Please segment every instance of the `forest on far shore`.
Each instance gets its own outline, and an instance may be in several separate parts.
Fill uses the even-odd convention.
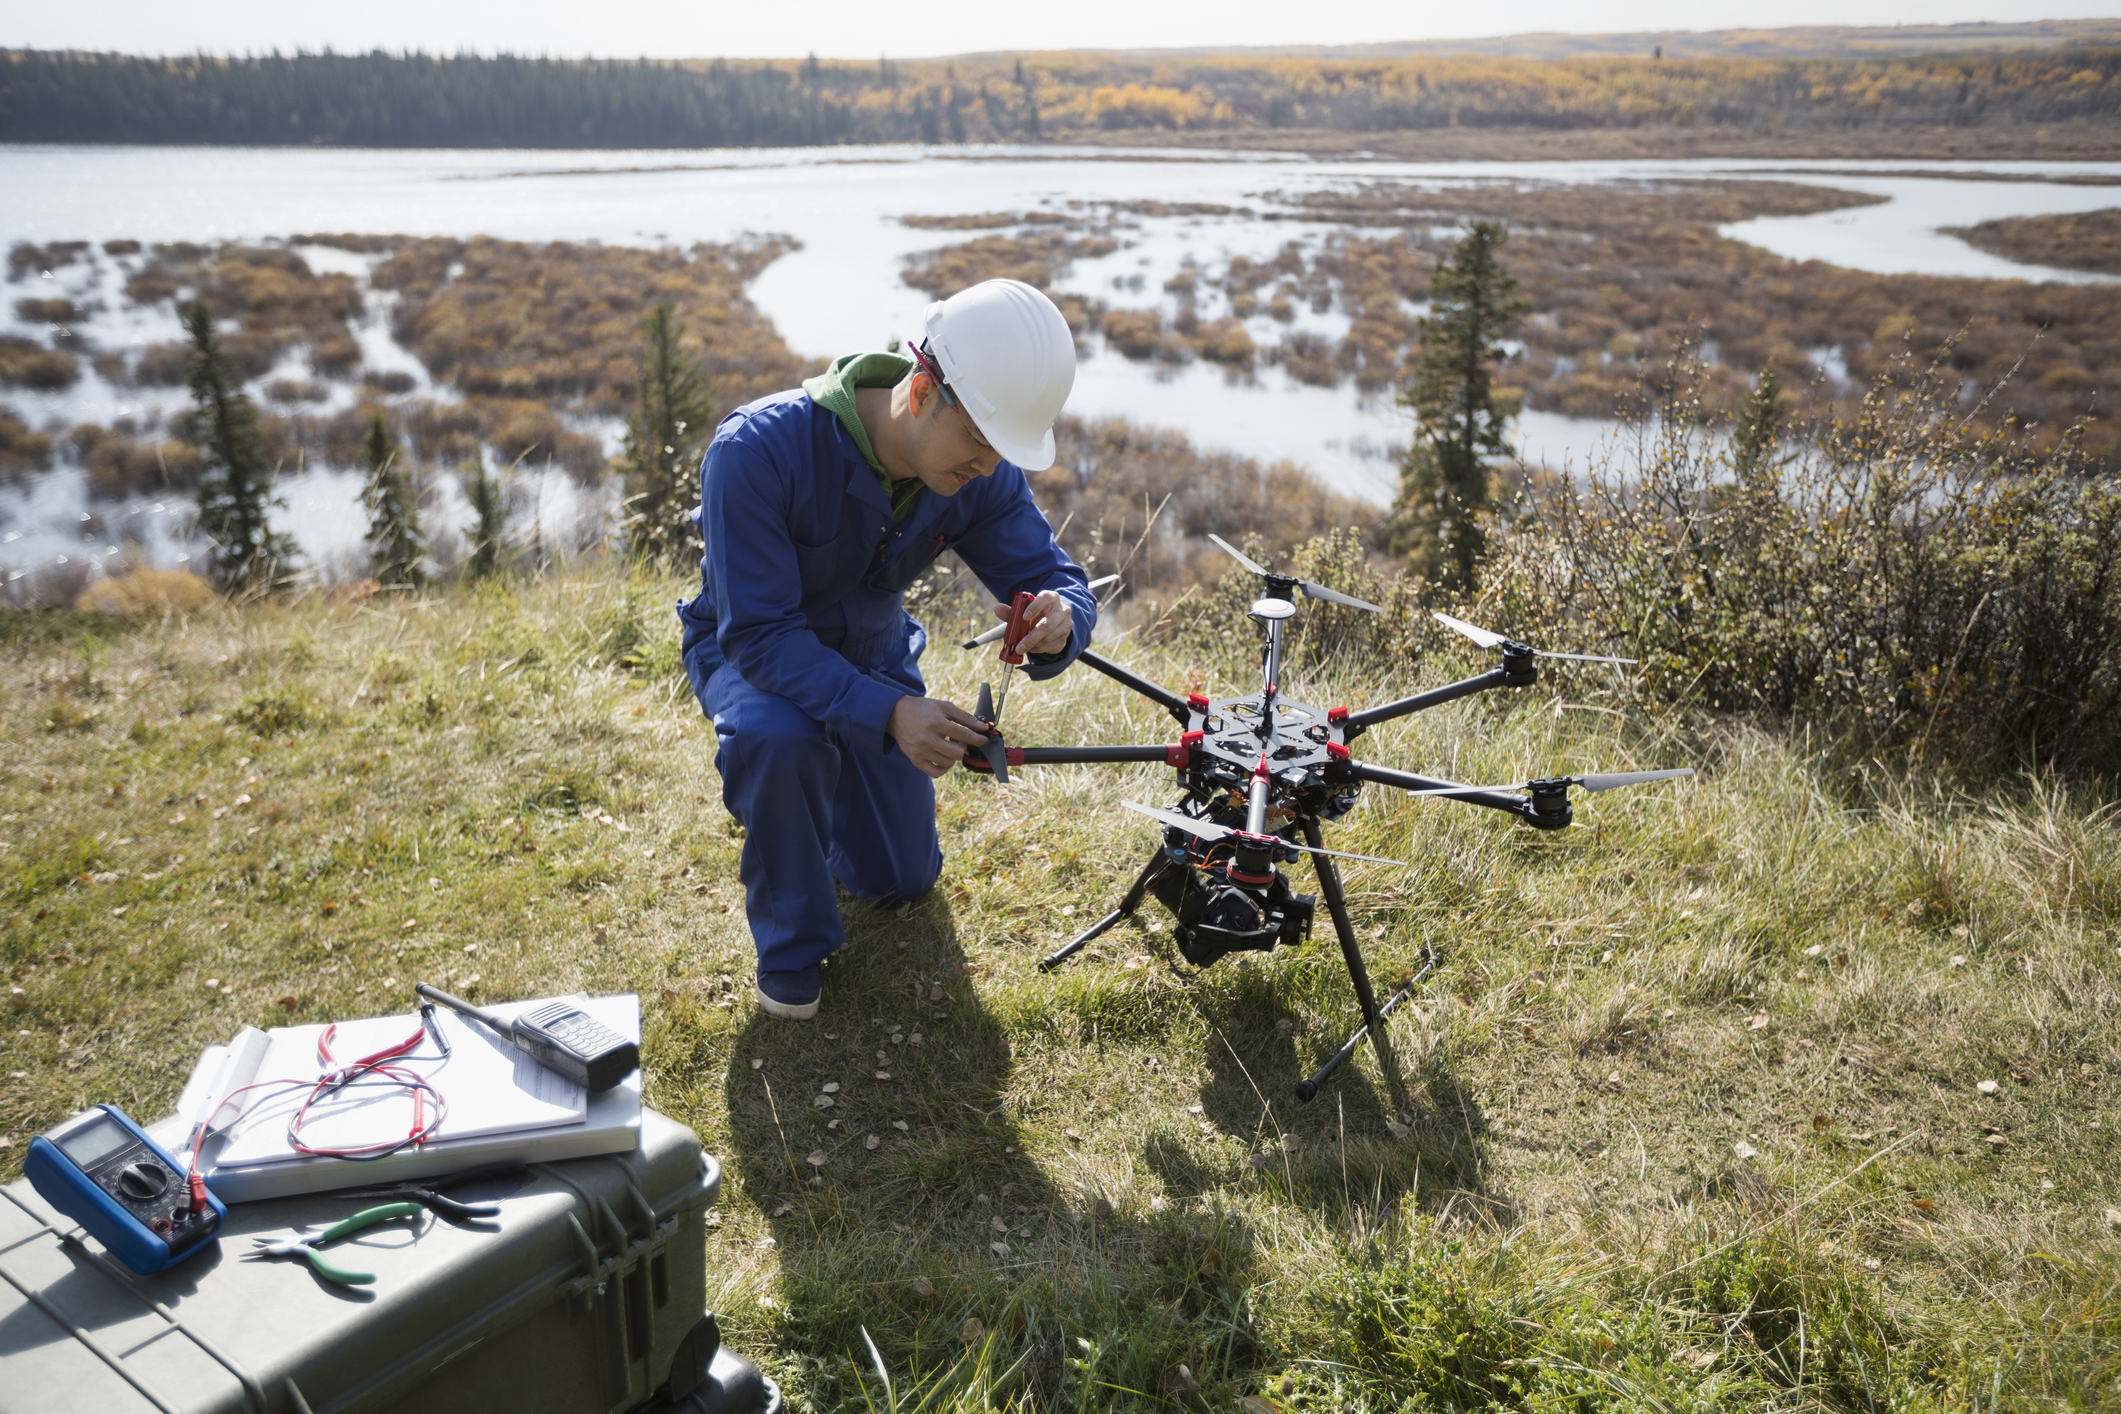
[[[586,60],[381,53],[158,57],[0,49],[0,142],[599,148],[1110,139],[1128,133],[1206,141],[1243,134],[1639,130],[1805,134],[2109,124],[2121,106],[2121,46],[2073,44],[2038,50],[1784,58],[1426,56],[1370,59],[1067,52],[871,62]]]

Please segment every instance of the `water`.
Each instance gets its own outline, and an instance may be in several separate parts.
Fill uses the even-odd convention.
[[[1886,203],[1802,217],[1765,217],[1721,227],[1721,234],[1763,247],[1793,260],[1813,260],[1882,273],[2035,280],[2082,284],[2113,283],[2115,276],[2014,262],[1974,248],[1943,230],[2017,216],[2071,214],[2121,206],[2121,188],[2038,182],[1958,181],[1938,178],[1822,177],[1807,175],[1790,179],[1883,196]],[[2038,175],[2055,170],[2046,163],[1959,164],[1993,172]],[[2083,170],[2108,172],[2114,164],[2087,164]],[[1953,170],[1948,163],[1931,170]]]
[[[1052,148],[864,148],[683,152],[384,151],[0,146],[0,242],[113,239],[220,241],[343,231],[684,245],[774,231],[802,242],[752,283],[752,298],[800,355],[831,356],[916,332],[927,298],[899,280],[907,257],[977,234],[905,228],[898,216],[1072,208],[1081,202],[1184,201],[1249,208],[1244,216],[1130,218],[1121,251],[1074,267],[1059,286],[1129,306],[1149,303],[1187,258],[1212,274],[1237,254],[1263,259],[1293,239],[1313,246],[1336,228],[1303,219],[1260,220],[1302,193],[1386,179],[1440,187],[1496,179],[1566,182],[1756,176],[1877,193],[1881,206],[1733,224],[1725,233],[1793,259],[1820,259],[1867,271],[2091,281],[2108,278],[2010,264],[1938,231],[1999,216],[2073,212],[2121,204],[2121,192],[2095,187],[1834,173],[1836,167],[1882,172],[1982,170],[2121,175],[2121,164],[1818,163],[1698,161],[1435,164],[1263,154]],[[1407,439],[1407,421],[1389,399],[1303,385],[1270,365],[1235,379],[1206,363],[1170,368],[1126,361],[1091,340],[1069,410],[1179,428],[1200,445],[1306,464],[1336,488],[1381,503],[1396,485],[1393,451]],[[86,498],[50,487],[70,474],[54,471],[32,488],[0,489],[1,564],[19,567],[91,549],[75,529]],[[180,407],[182,390],[117,389],[90,375],[66,393],[3,395],[36,425],[66,425]],[[312,473],[291,491],[286,523],[319,562],[357,547],[361,524],[335,474]],[[1605,423],[1528,412],[1516,428],[1526,459],[1582,464],[1612,431]],[[103,346],[177,338],[170,312],[134,310],[108,288],[83,292],[105,306],[87,331]],[[386,297],[374,297],[358,334],[371,367],[409,371],[435,396],[413,357],[389,341]],[[529,496],[549,517],[540,533],[562,541],[593,507],[574,504],[572,492],[541,483]],[[1293,327],[1337,338],[1346,317],[1303,310],[1290,327],[1261,315],[1249,322],[1256,343],[1271,346]],[[9,287],[6,332],[44,335],[13,317],[13,300],[85,278],[80,265]],[[366,258],[307,247],[313,267],[362,271]],[[145,501],[100,510],[129,524],[156,515]],[[173,542],[149,535],[141,543],[165,563],[174,557]],[[1228,312],[1204,285],[1198,311],[1204,320]],[[464,507],[453,494],[439,514],[461,525]]]

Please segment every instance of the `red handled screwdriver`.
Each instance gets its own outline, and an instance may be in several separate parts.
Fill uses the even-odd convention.
[[[1004,666],[998,690],[994,699],[994,714],[989,723],[997,726],[1015,668],[1024,662],[1024,655],[1019,645],[1032,627],[1029,617],[1037,596],[1029,592],[1021,591],[1015,595],[1005,628],[999,657]]]

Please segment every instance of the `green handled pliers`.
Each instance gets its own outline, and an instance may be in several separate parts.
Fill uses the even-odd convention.
[[[306,1260],[319,1277],[339,1285],[364,1285],[375,1281],[374,1273],[357,1271],[340,1265],[319,1249],[325,1245],[375,1225],[401,1218],[420,1218],[426,1210],[418,1202],[394,1202],[363,1210],[311,1237],[297,1240],[255,1239],[256,1250],[245,1256],[260,1259],[299,1256]]]

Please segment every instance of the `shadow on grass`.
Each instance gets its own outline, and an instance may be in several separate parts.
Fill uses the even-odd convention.
[[[786,1301],[778,1319],[781,1346],[798,1355],[812,1403],[860,1402],[854,1371],[868,1369],[862,1330],[876,1340],[891,1368],[917,1378],[960,1357],[968,1317],[1009,1337],[1026,1329],[1012,1299],[1054,1219],[1060,1196],[1026,1153],[1003,1102],[1012,1069],[1009,1038],[974,990],[949,909],[937,893],[897,910],[852,900],[843,905],[849,941],[825,966],[823,1004],[815,1021],[791,1024],[755,1011],[736,1039],[726,1089],[733,1162],[744,1196],[767,1216],[780,1253]],[[987,1374],[999,1375],[1014,1361],[1013,1353]]]
[[[1201,1388],[1234,1387],[1261,1356],[1247,1302],[1257,1241],[1244,1219],[1217,1211],[1099,1210],[1083,1185],[1062,1181],[1033,1158],[1007,1106],[1014,1067],[1008,1030],[975,992],[948,903],[937,893],[899,913],[862,904],[847,905],[849,945],[826,966],[824,1003],[817,1022],[793,1025],[755,1014],[737,1037],[726,1089],[734,1168],[744,1198],[766,1214],[779,1252],[785,1304],[775,1313],[776,1341],[812,1408],[858,1407],[882,1394],[864,1336],[873,1340],[899,1391],[982,1407],[1021,1398],[1031,1405],[1161,1403],[1180,1364]]]
[[[1309,1103],[1298,1100],[1295,1087],[1328,1059],[1361,1025],[1361,1016],[1330,931],[1295,954],[1223,959],[1197,977],[1192,997],[1207,1035],[1201,1106],[1204,1123],[1247,1144],[1244,1164],[1281,1199],[1321,1212],[1365,1211],[1373,1215],[1411,1199],[1426,1211],[1470,1201],[1493,1217],[1509,1217],[1509,1201],[1490,1190],[1483,1151],[1489,1124],[1479,1100],[1460,1084],[1447,1058],[1435,1053],[1409,1055],[1403,1028],[1394,1026],[1395,1055],[1415,1110],[1409,1133],[1393,1135],[1390,1099],[1379,1078],[1376,1053],[1366,1037],[1356,1055],[1336,1069]],[[1183,1146],[1153,1146],[1146,1157],[1172,1192],[1206,1193],[1228,1180]]]
[[[775,1237],[785,1248],[857,1235],[874,1240],[874,1214],[888,1210],[901,1244],[983,1251],[1007,1238],[991,1219],[1052,1207],[1055,1195],[1022,1150],[1003,1103],[1012,1065],[1008,1037],[974,990],[948,908],[934,894],[899,911],[851,901],[845,905],[848,943],[825,964],[823,1005],[815,1022],[790,1024],[756,1011],[738,1036],[726,1092],[736,1162],[747,1195],[773,1217]]]

